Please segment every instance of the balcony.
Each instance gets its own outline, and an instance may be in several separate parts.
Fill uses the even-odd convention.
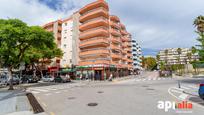
[[[120,60],[121,59],[121,55],[119,54],[112,53],[111,56],[113,59],[119,59]]]
[[[94,9],[87,12],[81,15],[79,21],[82,23],[90,19],[97,18],[98,17],[102,17],[100,16],[108,18],[109,17],[109,13],[108,12],[105,8],[101,7]]]
[[[121,29],[125,30],[126,29],[124,24],[120,23]]]
[[[120,29],[119,23],[118,25],[116,22],[111,21],[110,23],[111,27],[115,28]]]
[[[82,32],[81,34],[80,32],[80,40],[82,40],[95,37],[100,36],[108,37],[109,35],[108,28],[104,27],[98,27],[96,28],[90,29]]]
[[[117,16],[111,15],[110,17],[111,21],[120,22],[120,20]]]
[[[120,37],[116,38],[117,37],[112,37],[111,39],[113,43],[121,43],[121,41]]]
[[[79,31],[84,31],[89,29],[92,28],[99,27],[100,26],[104,26],[108,27],[109,26],[108,21],[108,19],[103,17],[99,17],[97,18],[91,19],[81,24],[79,28],[81,30]]]
[[[111,44],[111,49],[117,50],[121,51],[121,50],[120,46],[115,45]]]
[[[110,29],[111,34],[114,36],[121,36],[120,32],[115,29]]]
[[[79,53],[80,58],[81,57],[86,56],[88,55],[89,56],[98,56],[105,55],[109,55],[109,50],[105,48],[104,49],[102,48],[96,48],[94,49],[84,50]]]
[[[126,54],[127,52],[128,51],[122,50],[122,54]]]
[[[80,43],[79,47],[82,48],[93,46],[99,47],[102,46],[102,47],[107,46],[109,45],[108,38],[98,37],[94,37],[96,38],[90,38],[92,39],[85,40],[81,42]]]
[[[80,61],[79,64],[81,66],[90,65],[103,64],[108,64],[106,65],[110,64],[110,61],[106,60],[86,60],[88,61],[84,60],[86,61]]]
[[[97,1],[92,3],[91,3],[80,9],[79,13],[82,14],[86,13],[88,11],[92,10],[96,8],[101,7],[106,8],[104,9],[109,10],[108,4],[104,1]]]
[[[121,30],[121,34],[124,35],[128,35],[128,32],[125,30]]]

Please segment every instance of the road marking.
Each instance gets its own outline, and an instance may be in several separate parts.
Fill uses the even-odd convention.
[[[178,97],[184,100],[187,100],[185,99],[189,96],[185,94],[182,94]]]
[[[152,78],[147,79],[150,81],[151,79]]]
[[[175,87],[173,88],[181,91],[185,90],[184,89]]]
[[[161,78],[158,78],[158,80],[161,80]]]
[[[62,93],[60,92],[54,92],[57,94]]]
[[[182,93],[182,91],[180,91],[172,89],[171,91],[174,92],[178,93]]]
[[[50,115],[55,115],[54,112],[50,112]]]
[[[51,95],[51,93],[47,93],[49,94],[44,94],[47,96]]]
[[[153,78],[153,80],[156,80],[156,78]]]
[[[143,79],[144,82],[146,79]]]
[[[50,91],[46,90],[36,88],[34,89],[30,89],[33,90],[43,92],[48,92]]]
[[[184,101],[182,100],[176,96],[172,93],[171,94],[171,89],[174,87],[170,87],[168,90],[168,93],[177,99],[181,101]]]
[[[196,89],[198,89],[198,87],[194,86],[188,85],[188,87]]]
[[[43,101],[42,104],[44,107],[48,107],[47,106]]]
[[[184,86],[180,86],[184,89],[188,89],[187,90],[191,88],[189,88]]]
[[[31,91],[31,93],[35,94],[39,94],[40,92],[35,91]]]

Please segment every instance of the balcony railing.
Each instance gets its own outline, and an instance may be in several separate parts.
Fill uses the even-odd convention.
[[[86,30],[80,33],[83,34],[84,34],[84,33],[92,31],[101,29],[108,30],[108,28],[103,26],[99,26],[101,27],[98,27]]]
[[[88,11],[80,15],[83,16],[87,14],[95,11],[100,10],[100,9],[105,11],[108,12],[108,10],[102,7],[98,7],[100,8],[96,8]]]
[[[100,39],[108,41],[108,38],[104,37],[92,37],[94,38],[85,39],[87,40],[80,41],[80,44],[86,43],[90,41],[97,40],[102,40]]]
[[[108,19],[104,17],[100,16],[101,17],[94,18],[86,21],[80,24],[83,25],[92,21],[96,21],[101,19],[105,21],[108,21]]]

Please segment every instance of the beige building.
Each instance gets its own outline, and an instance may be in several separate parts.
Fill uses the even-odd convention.
[[[159,63],[162,62],[163,62],[168,65],[183,64],[187,64],[192,61],[200,59],[199,58],[197,53],[195,54],[193,54],[191,49],[189,48],[181,48],[181,51],[179,55],[178,48],[168,48],[170,49],[165,49],[158,52],[160,53],[158,53],[160,60],[159,59]]]

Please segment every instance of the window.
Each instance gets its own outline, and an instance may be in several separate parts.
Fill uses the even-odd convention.
[[[67,23],[65,23],[65,26],[67,26]]]
[[[65,33],[67,33],[67,30],[64,30]]]
[[[64,44],[64,48],[66,48],[66,46],[68,45]]]
[[[66,37],[63,38],[66,39]]]

